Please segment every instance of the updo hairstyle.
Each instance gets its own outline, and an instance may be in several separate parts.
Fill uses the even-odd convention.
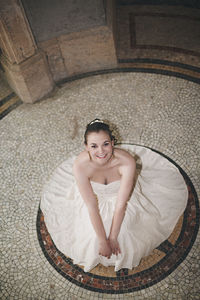
[[[87,144],[87,138],[90,133],[94,132],[98,133],[99,131],[103,131],[107,133],[112,141],[114,141],[114,144],[116,144],[116,140],[112,133],[112,132],[108,124],[107,124],[102,120],[97,118],[92,121],[86,126],[86,130],[84,136],[84,142],[86,146]]]

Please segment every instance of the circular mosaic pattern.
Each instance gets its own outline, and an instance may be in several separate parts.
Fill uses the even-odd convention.
[[[140,265],[132,270],[122,269],[117,272],[114,271],[114,267],[106,267],[99,265],[89,272],[84,272],[82,266],[74,265],[72,260],[64,255],[57,249],[52,240],[50,235],[47,230],[41,210],[38,211],[37,225],[38,237],[41,247],[47,259],[54,268],[63,276],[70,281],[83,288],[98,292],[115,294],[131,292],[149,287],[163,279],[167,276],[184,260],[191,248],[195,240],[198,230],[199,225],[198,221],[199,213],[198,199],[192,183],[189,178],[181,168],[170,159],[170,162],[176,165],[181,173],[187,185],[189,194],[187,206],[183,215],[180,217],[178,222],[169,238],[153,251],[149,256],[142,259]]]
[[[39,208],[37,223],[38,237],[43,251],[47,259],[60,274],[70,281],[84,288],[95,291],[105,293],[126,293],[146,288],[158,282],[163,279],[168,275],[185,259],[195,240],[199,225],[198,222],[199,209],[197,196],[193,186],[189,178],[182,169],[173,162],[179,169],[188,187],[189,194],[187,206],[184,213],[180,218],[175,228],[170,237],[152,252],[149,256],[142,259],[140,265],[132,270],[122,269],[117,272],[114,271],[114,267],[106,267],[99,265],[90,272],[84,272],[82,266],[74,265],[71,259],[67,257],[58,250],[54,244],[47,230],[41,210]]]

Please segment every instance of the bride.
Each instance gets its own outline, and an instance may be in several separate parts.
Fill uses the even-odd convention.
[[[108,258],[113,254],[117,255],[121,252],[119,244],[117,239],[119,234],[121,225],[123,221],[126,209],[127,203],[131,194],[133,187],[136,165],[134,158],[129,153],[122,149],[114,148],[114,138],[111,133],[109,126],[98,119],[97,119],[88,124],[85,134],[85,150],[79,154],[75,162],[73,170],[80,193],[88,209],[91,221],[97,236],[99,244],[99,254]],[[97,199],[91,185],[91,181],[106,185],[116,181],[120,181],[120,185],[118,193],[109,234],[107,237],[99,209]]]
[[[42,195],[41,208],[47,228],[57,248],[64,254],[73,259],[74,264],[84,265],[84,271],[89,271],[100,263],[105,266],[115,265],[115,271],[125,268],[131,269],[139,264],[142,257],[149,255],[153,250],[169,237],[186,206],[188,194],[186,185],[178,169],[165,158],[147,148],[140,146],[130,145],[119,148],[114,146],[115,139],[107,123],[99,119],[95,119],[87,125],[84,137],[85,149],[76,157],[70,157],[58,167],[44,188]],[[141,169],[136,168],[136,161],[137,156],[141,159],[137,163],[141,165]]]

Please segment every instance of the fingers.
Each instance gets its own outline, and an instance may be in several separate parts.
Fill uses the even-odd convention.
[[[118,249],[118,254],[121,254],[121,250],[119,246]]]
[[[120,253],[119,249],[114,249],[113,253],[114,255],[118,255]]]
[[[99,255],[102,256],[106,257],[106,258],[110,259],[110,258],[112,254],[117,255],[121,253],[121,248],[120,250],[119,243],[117,241],[113,242],[114,241],[109,241],[108,247],[109,246],[107,249],[102,247],[102,248],[99,249]]]
[[[116,248],[112,248],[112,253],[115,255],[121,254],[121,251],[119,247],[114,247]]]
[[[101,256],[103,256],[109,259],[111,257],[112,253],[111,250],[109,254],[104,254],[101,252],[98,254]]]
[[[109,259],[110,259],[111,255],[104,255],[99,253],[100,256],[103,256]]]

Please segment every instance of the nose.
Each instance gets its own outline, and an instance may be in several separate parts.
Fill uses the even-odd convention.
[[[102,153],[103,151],[103,147],[101,146],[99,146],[99,152]]]

